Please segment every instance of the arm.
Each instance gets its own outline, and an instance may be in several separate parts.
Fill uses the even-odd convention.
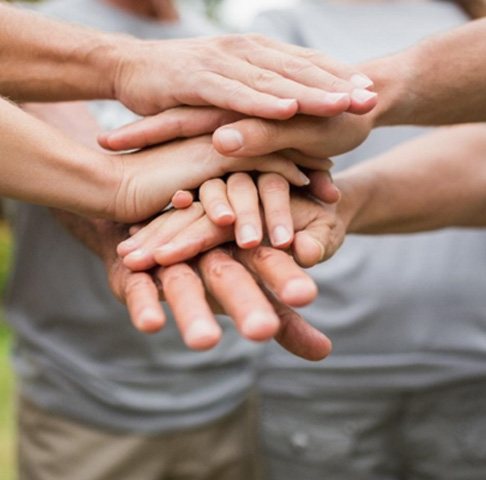
[[[134,146],[139,147],[169,139],[173,136],[188,136],[214,132],[214,145],[221,154],[249,157],[283,149],[294,148],[306,154],[324,157],[338,155],[353,149],[366,139],[372,129],[381,126],[406,124],[439,125],[485,121],[486,114],[486,19],[474,21],[443,34],[432,36],[409,49],[395,55],[369,62],[359,66],[373,81],[379,99],[378,106],[366,115],[357,116],[346,113],[332,118],[316,118],[299,116],[283,122],[251,118],[235,118],[234,114],[211,109],[176,109],[100,137],[100,141],[104,147],[116,150]]]
[[[441,34],[429,37],[411,48],[398,54],[371,62],[362,66],[363,70],[374,80],[376,88],[380,95],[380,107],[372,114],[374,126],[413,124],[418,125],[444,125],[486,121],[486,91],[484,87],[486,80],[486,19],[481,19]]]
[[[127,36],[107,34],[55,21],[0,3],[0,93],[16,101],[47,101],[102,98],[119,100],[132,110],[142,115],[154,114],[171,107],[183,104],[198,105],[214,105],[252,115],[278,119],[290,118],[298,111],[318,115],[335,115],[347,110],[362,114],[374,106],[352,98],[351,94],[356,88],[351,79],[356,74],[355,70],[304,49],[298,49],[258,36],[238,36],[156,41],[143,41]]]
[[[486,125],[478,124],[445,128],[400,146],[375,159],[365,162],[337,175],[335,180],[343,193],[339,211],[349,233],[397,233],[430,230],[448,227],[486,227]],[[319,182],[313,185],[313,193],[319,194]]]
[[[2,147],[0,194],[22,200],[60,208],[82,214],[124,221],[141,221],[163,209],[177,190],[196,188],[207,179],[220,176],[230,171],[249,170],[278,171],[299,186],[309,181],[295,166],[291,160],[281,155],[272,155],[244,161],[240,159],[223,157],[212,149],[210,137],[202,137],[166,145],[128,155],[110,155],[79,144],[53,128],[34,118],[6,101],[0,100],[0,143]],[[55,105],[46,105],[42,108],[33,107],[39,117],[43,118],[43,112],[56,111],[56,127],[63,128],[88,116],[84,105],[74,104],[60,116]],[[98,128],[96,124],[91,130],[93,140]],[[315,168],[319,168],[320,162],[314,161]]]

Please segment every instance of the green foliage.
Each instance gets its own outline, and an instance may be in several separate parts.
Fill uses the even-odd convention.
[[[9,360],[10,340],[10,334],[6,325],[3,320],[0,308],[0,471],[2,480],[14,480],[14,428],[15,424],[14,417],[14,393],[13,376]],[[0,292],[2,292],[5,285],[9,263],[11,248],[11,240],[8,228],[5,223],[0,221]]]
[[[4,222],[0,222],[0,295],[3,293],[6,281],[8,268],[9,268],[9,263],[11,247],[11,241],[9,231],[7,226]]]

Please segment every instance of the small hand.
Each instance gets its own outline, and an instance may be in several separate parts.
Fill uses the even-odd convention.
[[[119,245],[118,251],[127,266],[135,271],[150,268],[157,264],[166,265],[189,259],[200,253],[235,239],[235,228],[231,225],[221,226],[214,223],[199,202],[195,203],[187,209],[165,213],[137,231],[134,236]],[[332,256],[344,240],[345,226],[338,211],[338,205],[325,204],[305,194],[293,193],[291,197],[290,208],[294,228],[296,232],[292,246],[292,252],[298,263],[305,267],[309,267]],[[327,189],[330,184],[329,177],[325,172],[312,173],[313,180],[318,183],[320,191]],[[276,218],[287,218],[284,207]],[[253,208],[251,218],[255,219]]]

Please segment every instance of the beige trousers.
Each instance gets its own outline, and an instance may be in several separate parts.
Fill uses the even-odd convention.
[[[209,425],[184,431],[153,436],[129,434],[121,434],[95,429],[52,414],[34,405],[25,399],[21,399],[19,409],[19,480],[257,480],[261,480],[259,451],[257,437],[255,406],[253,400],[248,402],[226,417]]]

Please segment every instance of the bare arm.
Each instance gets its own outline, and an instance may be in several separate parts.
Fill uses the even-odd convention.
[[[339,211],[348,227],[348,233],[399,233],[432,230],[447,227],[486,227],[486,124],[448,127],[402,145],[374,159],[358,165],[336,176],[336,181],[343,194]],[[314,184],[314,193],[319,193],[319,186]]]
[[[277,119],[289,118],[299,112],[322,116],[335,115],[347,110],[357,113],[365,113],[374,107],[375,103],[364,102],[352,95],[357,85],[351,81],[357,72],[353,69],[307,50],[286,45],[260,36],[240,35],[204,38],[155,41],[142,41],[128,36],[108,34],[47,19],[40,15],[18,9],[0,2],[0,94],[17,101],[52,101],[103,98],[120,100],[129,108],[142,115],[153,114],[178,105],[213,105],[247,114]]]
[[[0,134],[1,156],[0,195],[6,196],[29,202],[52,206],[59,206],[72,211],[102,215],[104,210],[109,217],[109,208],[118,184],[116,158],[85,147],[62,134],[57,130],[28,114],[5,100],[0,99]],[[59,122],[70,121],[70,116],[60,118]],[[76,115],[83,114],[84,110],[76,111]],[[58,108],[50,105],[51,110]]]
[[[413,47],[398,54],[380,59],[363,65],[363,69],[374,81],[380,96],[380,107],[370,115],[374,118],[375,126],[412,124],[421,125],[444,125],[486,121],[486,19],[480,19],[438,35],[431,36]]]

